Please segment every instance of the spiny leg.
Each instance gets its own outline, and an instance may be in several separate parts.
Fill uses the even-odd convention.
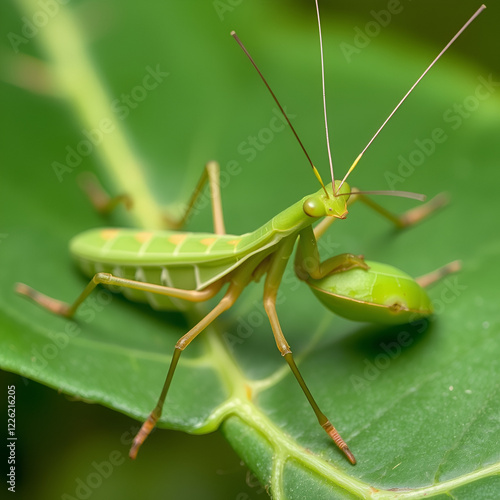
[[[196,200],[202,195],[204,187],[208,180],[210,190],[214,228],[214,233],[220,235],[225,234],[225,228],[223,216],[220,186],[220,168],[218,162],[212,161],[206,164],[201,177],[193,192],[192,196],[188,202],[185,210],[181,217],[177,219],[167,216],[166,217],[169,227],[175,229],[179,229],[183,227],[196,206]]]
[[[362,194],[357,194],[355,187],[348,202],[349,205],[359,200],[393,223],[398,228],[402,229],[416,224],[426,218],[434,212],[447,204],[449,200],[448,196],[444,192],[437,195],[429,201],[407,211],[400,215],[394,214],[379,204],[374,201],[369,197]]]
[[[78,176],[78,181],[82,190],[84,191],[94,207],[100,214],[108,214],[116,208],[119,204],[123,203],[126,209],[130,210],[133,204],[132,199],[127,194],[119,195],[112,197],[105,191],[95,175],[90,172],[84,172]]]
[[[224,283],[220,280],[200,291],[179,289],[150,283],[146,283],[114,276],[108,273],[97,273],[90,281],[78,298],[71,304],[52,298],[22,283],[17,283],[15,287],[16,292],[29,298],[50,312],[62,316],[70,318],[74,315],[77,309],[96,287],[98,284],[111,285],[178,298],[193,302],[200,302],[205,301],[215,296]]]
[[[129,453],[130,458],[135,459],[140,447],[153,429],[161,416],[165,400],[180,356],[183,351],[196,337],[200,333],[222,313],[231,307],[241,293],[245,285],[232,283],[224,296],[218,304],[196,325],[191,330],[178,340],[176,344],[165,382],[161,394],[155,407],[148,417],[135,437]]]
[[[280,325],[276,310],[276,300],[278,288],[289,257],[293,248],[293,240],[291,244],[286,242],[280,248],[273,257],[264,288],[264,306],[270,322],[278,349],[287,362],[291,370],[304,393],[316,416],[319,423],[352,464],[356,464],[356,459],[338,432],[329,420],[320,409],[305,382],[293,358],[293,354],[285,338]]]

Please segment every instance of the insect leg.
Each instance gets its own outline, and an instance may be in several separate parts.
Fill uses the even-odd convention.
[[[218,162],[212,161],[206,164],[201,177],[192,195],[182,216],[178,219],[174,218],[167,214],[164,215],[167,227],[173,229],[179,229],[183,227],[196,207],[196,200],[202,195],[204,186],[208,182],[210,191],[215,234],[225,234],[225,228],[223,216],[220,187],[220,168]],[[131,198],[128,194],[119,195],[112,197],[105,191],[95,175],[90,172],[85,172],[80,175],[78,180],[82,189],[86,194],[97,211],[102,214],[108,214],[113,210],[122,202],[128,210],[132,207],[133,203]]]
[[[179,219],[174,219],[169,216],[166,217],[169,227],[175,229],[179,229],[183,227],[191,214],[196,207],[196,201],[202,194],[204,187],[208,180],[211,197],[212,210],[215,234],[225,234],[225,230],[222,207],[220,187],[220,168],[218,162],[212,161],[207,163],[200,179],[196,186],[183,214]]]
[[[429,201],[400,215],[394,214],[375,202],[370,198],[362,194],[357,194],[355,189],[353,189],[353,193],[348,202],[348,206],[358,200],[361,201],[384,217],[391,221],[397,228],[405,228],[413,225],[424,219],[437,210],[448,204],[448,196],[443,193],[437,195]]]
[[[419,285],[425,288],[431,285],[445,277],[450,274],[457,272],[461,269],[461,263],[459,260],[455,260],[431,272],[419,277],[415,279]]]
[[[334,222],[338,219],[334,217],[324,217],[314,228],[314,235],[317,241],[318,240],[324,235],[324,234],[328,229],[333,222]]]
[[[243,290],[248,283],[248,279],[246,282],[232,282],[226,293],[218,304],[197,324],[176,343],[173,355],[164,385],[158,401],[155,407],[135,437],[129,455],[132,459],[136,458],[139,448],[153,429],[161,416],[165,400],[180,356],[183,351],[196,337],[200,333],[222,313],[232,306]]]
[[[90,172],[84,172],[78,176],[78,181],[82,190],[84,191],[97,212],[106,215],[115,209],[120,203],[124,204],[127,210],[131,209],[133,204],[132,199],[127,194],[119,195],[112,197],[105,191],[95,175]]]
[[[363,257],[347,253],[335,256],[321,262],[317,246],[316,232],[309,226],[305,228],[301,231],[294,264],[296,273],[299,279],[306,280],[310,277],[316,279],[320,279],[330,274],[347,271],[356,268],[369,269],[365,263]],[[323,224],[323,228],[326,229],[327,224]]]
[[[47,310],[55,314],[70,318],[74,315],[77,309],[95,288],[98,284],[113,285],[178,298],[193,302],[200,302],[205,301],[215,296],[224,283],[220,280],[200,291],[179,289],[150,283],[146,283],[114,276],[108,273],[96,273],[78,298],[71,304],[66,303],[47,296],[22,283],[17,283],[15,288],[17,293],[26,296]]]
[[[417,223],[448,203],[448,198],[446,194],[442,193],[438,194],[428,202],[423,204],[400,215],[396,215],[386,209],[379,204],[375,202],[370,198],[361,194],[357,194],[355,188],[353,188],[353,193],[347,202],[348,206],[352,204],[356,201],[361,201],[372,208],[380,214],[388,219],[392,222],[399,228],[407,227]],[[333,217],[326,217],[316,225],[314,229],[314,234],[317,240],[322,237],[327,230],[337,219]]]
[[[353,465],[356,463],[354,456],[333,425],[320,409],[305,382],[295,362],[290,348],[282,331],[276,310],[276,299],[278,290],[286,264],[293,249],[293,240],[291,244],[284,244],[276,253],[273,258],[266,280],[264,288],[264,306],[270,322],[278,349],[287,362],[313,410],[317,418],[319,423],[339,448]]]

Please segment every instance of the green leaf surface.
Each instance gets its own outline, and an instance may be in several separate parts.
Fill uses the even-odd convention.
[[[354,499],[359,498],[495,498],[500,486],[499,424],[500,318],[498,298],[500,238],[497,226],[500,143],[500,102],[496,80],[485,69],[448,56],[422,83],[359,164],[349,181],[361,189],[401,189],[434,195],[444,190],[450,194],[450,205],[415,228],[398,233],[365,207],[354,205],[347,220],[335,224],[320,246],[323,258],[347,251],[392,264],[417,277],[455,259],[462,259],[463,271],[433,286],[430,293],[437,314],[426,322],[389,328],[353,323],[329,314],[288,268],[280,291],[278,311],[282,327],[312,393],[357,456],[358,464],[353,468],[325,435],[278,351],[262,305],[262,284],[251,284],[234,307],[195,341],[182,357],[167,400],[160,426],[201,434],[221,428],[226,438],[274,498]],[[290,132],[282,126],[273,102],[228,33],[234,27],[246,43],[285,106],[324,178],[328,177],[323,135],[314,11],[306,22],[289,12],[286,23],[273,24],[267,4],[242,5],[220,20],[209,3],[195,10],[183,3],[142,9],[131,1],[109,4],[88,46],[110,102],[117,102],[112,118],[126,133],[131,156],[139,160],[140,173],[158,204],[175,211],[189,195],[206,161],[216,159],[221,163],[226,229],[235,235],[254,229],[304,195],[317,190],[317,183]],[[114,173],[101,152],[117,131],[105,136],[60,183],[52,168],[55,161],[64,163],[69,148],[77,149],[92,127],[67,103],[4,84],[1,100],[3,125],[9,128],[8,142],[3,138],[0,253],[1,367],[79,398],[104,405],[143,421],[159,396],[175,341],[214,304],[204,304],[188,314],[157,312],[101,290],[80,309],[75,322],[55,317],[13,293],[14,282],[24,282],[50,295],[70,302],[87,283],[71,262],[67,244],[72,236],[85,229],[113,224],[130,224],[131,217],[122,210],[109,221],[95,214],[76,183],[79,172],[94,169],[111,191],[119,190],[131,167],[125,163]],[[326,19],[328,97],[336,172],[340,177],[433,55],[397,38],[376,40],[348,64],[340,47],[352,38],[352,31]],[[156,88],[143,92],[145,76],[158,66],[168,74]],[[190,230],[211,230],[208,206],[191,221]],[[408,200],[379,199],[389,209],[400,213],[416,204]],[[74,11],[82,25],[103,7],[92,4]],[[22,49],[50,60],[38,36]],[[127,116],[120,119],[116,106],[127,106]],[[112,153],[127,159],[125,148]],[[149,26],[140,36],[137,26]]]

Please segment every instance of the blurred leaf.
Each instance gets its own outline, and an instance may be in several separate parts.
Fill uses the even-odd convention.
[[[453,494],[455,498],[493,498],[490,492],[498,489],[500,427],[498,417],[499,311],[496,303],[500,241],[494,217],[498,210],[500,101],[488,73],[449,58],[426,79],[360,163],[350,182],[363,189],[405,189],[432,195],[444,190],[451,194],[451,205],[414,229],[397,233],[363,206],[354,206],[346,222],[337,223],[322,245],[323,256],[348,251],[397,266],[417,276],[457,258],[463,260],[463,272],[433,287],[430,293],[438,314],[427,323],[390,329],[359,325],[331,316],[293,276],[292,267],[284,278],[278,311],[284,331],[316,400],[344,436],[359,462],[351,468],[318,425],[308,405],[276,349],[261,302],[262,285],[252,285],[231,310],[184,354],[167,400],[162,426],[194,433],[211,432],[221,423],[225,436],[275,498],[365,498],[378,488],[380,498]],[[223,201],[228,232],[239,234],[257,227],[307,193],[318,188],[289,130],[276,131],[275,106],[227,32],[236,27],[285,105],[323,175],[327,177],[318,86],[317,43],[314,29],[304,29],[292,13],[264,42],[258,34],[271,24],[270,7],[242,5],[221,24],[210,4],[194,8],[181,4],[148,8],[122,3],[100,13],[108,31],[90,46],[99,72],[104,74],[110,96],[123,105],[127,96],[134,96],[123,123],[141,156],[145,175],[161,204],[186,199],[205,161],[216,157],[223,170]],[[13,284],[19,280],[58,298],[71,301],[86,283],[72,264],[66,246],[70,238],[82,230],[109,224],[94,213],[75,183],[78,171],[99,168],[106,182],[106,165],[97,165],[95,151],[59,183],[51,166],[86,138],[65,105],[11,87],[1,94],[4,126],[9,128],[9,139],[2,144],[8,169],[2,177],[1,307],[0,366],[80,398],[144,419],[157,401],[175,342],[195,319],[177,314],[159,313],[101,291],[80,311],[76,323],[52,316],[13,294]],[[375,41],[348,65],[339,47],[353,35],[325,22],[332,57],[327,61],[332,132],[337,175],[342,174],[398,100],[420,74],[430,56],[403,40],[375,47]],[[145,94],[140,89],[148,68],[158,65],[170,73],[163,83]],[[211,228],[207,209],[191,222],[192,230]],[[381,200],[399,213],[412,205],[406,200]],[[127,33],[139,32],[145,26],[141,47]],[[27,48],[34,52],[36,37]]]

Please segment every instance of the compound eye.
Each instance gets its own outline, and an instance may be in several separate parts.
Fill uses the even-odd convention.
[[[325,209],[324,205],[320,201],[316,199],[311,197],[306,200],[303,205],[303,209],[305,214],[311,217],[323,217],[325,214]]]

